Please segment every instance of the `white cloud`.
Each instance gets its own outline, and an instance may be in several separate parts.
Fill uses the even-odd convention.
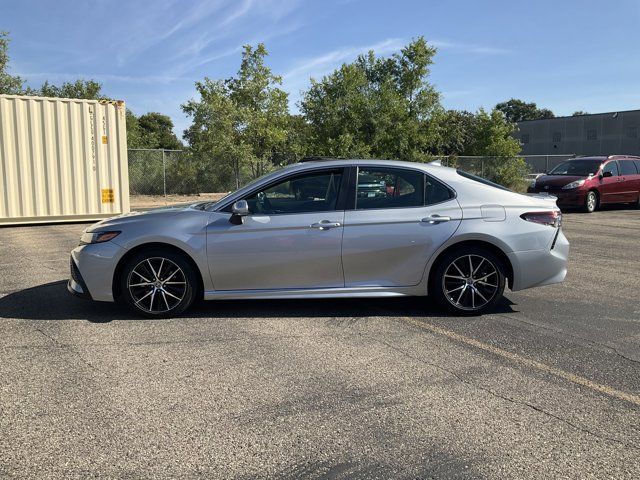
[[[283,75],[284,81],[288,83],[294,83],[304,77],[306,81],[311,77],[319,77],[329,72],[342,63],[355,57],[360,54],[366,53],[371,50],[380,55],[397,51],[404,45],[402,39],[392,38],[371,45],[356,47],[343,47],[326,53],[319,56],[301,61],[295,66]]]
[[[491,55],[504,55],[510,53],[510,51],[506,49],[495,47],[482,45],[461,43],[453,42],[445,40],[432,40],[427,42],[438,49],[459,51],[465,53],[469,53]]]

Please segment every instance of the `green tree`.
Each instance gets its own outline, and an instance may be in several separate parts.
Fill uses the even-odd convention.
[[[8,52],[9,46],[9,34],[5,31],[0,31],[0,94],[19,95],[25,93],[24,80],[19,76],[9,74],[9,56]]]
[[[588,112],[580,110],[573,112],[572,116],[577,116],[586,115],[590,114]]]
[[[437,143],[435,147],[437,154],[447,156],[469,155],[473,140],[476,117],[473,113],[467,111],[447,110],[442,110],[437,112],[433,119],[433,127],[436,134]]]
[[[555,116],[551,110],[543,108],[538,108],[535,102],[528,103],[521,100],[513,98],[505,102],[498,103],[495,108],[503,113],[508,121],[512,122],[516,122],[549,118],[554,118]]]
[[[207,183],[228,185],[231,179],[239,187],[244,177],[255,178],[270,170],[284,154],[289,136],[290,120],[288,109],[287,93],[280,88],[281,78],[273,74],[264,62],[268,52],[262,43],[254,48],[248,45],[244,47],[241,64],[237,76],[222,80],[212,80],[208,78],[196,83],[196,88],[200,96],[200,100],[191,100],[182,106],[183,111],[191,118],[193,123],[185,132],[184,138],[189,142],[191,154],[202,164],[201,172],[218,176],[220,181],[209,178]]]
[[[137,117],[137,126],[141,137],[141,141],[145,146],[141,148],[166,149],[171,149],[178,150],[183,147],[182,143],[176,136],[173,131],[173,122],[169,116],[155,112],[150,112]]]
[[[522,189],[525,177],[529,169],[524,159],[517,157],[521,147],[518,141],[512,135],[515,130],[515,125],[507,120],[501,111],[495,109],[490,113],[482,109],[475,114],[472,139],[465,154],[469,155],[490,157],[485,159],[483,173],[485,177],[499,184],[518,190]]]
[[[440,108],[438,94],[428,80],[436,49],[428,45],[424,38],[420,37],[389,58],[378,58],[373,51],[359,57],[352,63],[343,65],[334,72],[318,81],[312,80],[311,86],[302,96],[300,107],[310,126],[310,153],[343,157],[377,157],[424,161],[433,150],[436,140],[430,119]]]
[[[34,92],[35,94],[46,97],[69,98],[94,100],[109,99],[101,93],[102,86],[98,81],[79,79],[73,82],[65,82],[58,86],[51,84],[47,81],[44,82],[40,89]]]

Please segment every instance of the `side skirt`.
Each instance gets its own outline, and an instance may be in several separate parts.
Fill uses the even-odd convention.
[[[217,291],[204,291],[204,300],[249,299],[322,298],[351,298],[384,297],[419,296],[427,294],[423,290],[416,287],[347,287],[343,288],[278,289],[276,290],[239,290]]]

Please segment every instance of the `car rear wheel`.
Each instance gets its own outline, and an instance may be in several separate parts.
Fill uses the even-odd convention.
[[[589,191],[586,196],[585,199],[584,207],[583,208],[585,212],[589,213],[593,213],[596,209],[598,204],[598,200],[597,195],[594,191]]]
[[[440,305],[451,312],[460,315],[478,315],[492,310],[503,295],[506,281],[505,268],[499,258],[487,249],[476,247],[466,247],[446,254],[438,263],[431,281],[431,292]]]
[[[169,250],[155,249],[134,255],[121,270],[120,283],[121,298],[127,306],[136,313],[149,318],[166,318],[180,314],[190,306],[194,301],[197,289],[197,278],[192,266],[182,255]]]

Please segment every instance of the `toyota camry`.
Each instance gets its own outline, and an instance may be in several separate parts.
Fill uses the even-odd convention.
[[[96,223],[84,232],[79,245],[71,252],[69,292],[98,301],[120,301],[145,317],[165,317],[179,315],[196,300],[359,297],[427,296],[456,314],[479,314],[493,310],[507,286],[513,291],[561,282],[565,277],[569,245],[561,229],[562,217],[553,196],[525,196],[459,170],[439,165],[379,160],[337,160],[313,158],[269,174],[215,202],[202,202],[126,214]]]

